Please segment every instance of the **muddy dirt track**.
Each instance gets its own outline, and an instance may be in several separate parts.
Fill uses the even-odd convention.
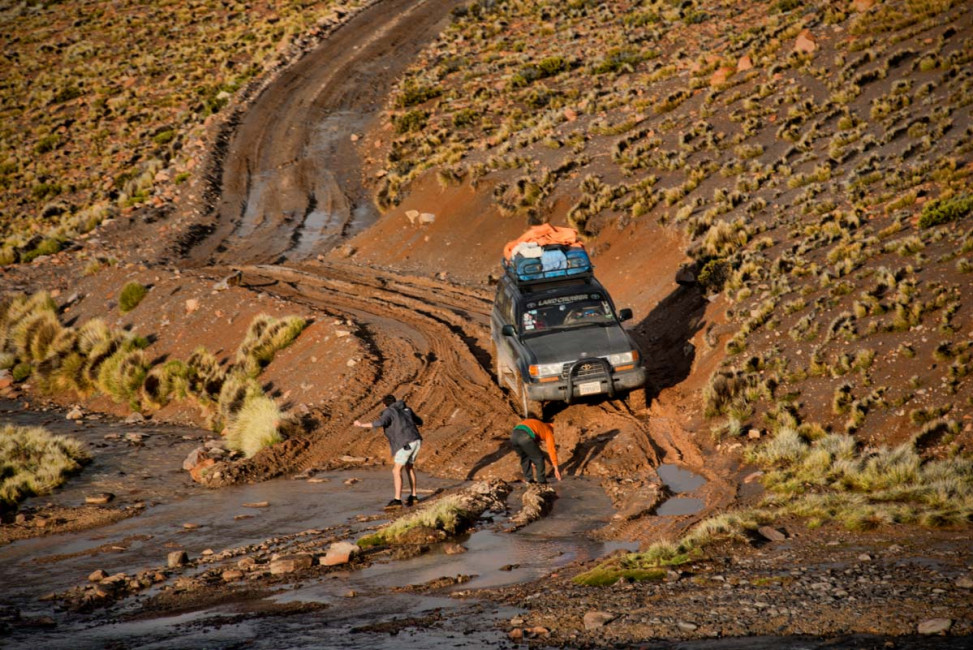
[[[269,86],[262,90],[240,118],[212,174],[218,179],[218,199],[213,207],[212,235],[195,245],[189,258],[195,263],[257,263],[304,258],[326,251],[379,216],[362,188],[359,171],[359,156],[354,137],[370,127],[393,83],[420,50],[448,23],[450,9],[462,3],[452,0],[389,0],[373,3],[330,34],[321,46],[281,73]]]
[[[489,286],[472,287],[337,261],[327,253],[374,222],[379,213],[364,189],[356,135],[376,126],[376,117],[395,80],[418,51],[446,25],[455,0],[387,1],[366,7],[258,93],[239,115],[235,129],[211,161],[214,199],[204,226],[209,233],[190,248],[184,264],[205,275],[221,276],[235,269],[243,271],[242,284],[345,321],[370,353],[356,369],[356,380],[342,387],[344,400],[330,413],[311,413],[317,423],[312,439],[283,446],[275,457],[266,453],[226,477],[233,480],[337,465],[341,456],[367,456],[375,445],[350,424],[355,418],[375,415],[382,395],[391,393],[404,397],[426,419],[423,471],[456,478],[516,478],[520,470],[506,441],[518,415],[513,398],[498,388],[493,374],[488,318],[493,293]],[[597,401],[573,405],[550,405],[546,416],[554,421],[564,474],[602,477],[618,509],[624,513],[612,534],[647,536],[661,532],[629,522],[654,507],[659,481],[653,469],[663,462],[680,464],[707,477],[706,506],[693,520],[726,505],[735,495],[735,488],[719,476],[721,468],[705,463],[694,441],[682,430],[674,413],[653,400],[650,412],[633,413],[622,401]],[[654,386],[674,386],[676,369],[654,368]]]

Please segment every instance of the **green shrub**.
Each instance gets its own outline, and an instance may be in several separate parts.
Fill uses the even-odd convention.
[[[440,95],[442,91],[440,89],[430,86],[421,85],[410,79],[406,81],[400,93],[395,100],[396,107],[401,108],[408,108],[425,102]]]
[[[36,258],[41,256],[54,254],[60,251],[64,242],[60,238],[52,237],[43,240],[33,249],[22,254],[21,257],[21,262],[27,263],[32,261]]]
[[[161,146],[170,143],[174,139],[176,134],[174,130],[170,129],[166,129],[152,136],[153,142]]]
[[[137,282],[132,281],[125,284],[119,296],[119,308],[122,313],[126,313],[134,309],[141,301],[149,290],[143,285]]]
[[[395,119],[395,123],[396,133],[401,134],[419,132],[425,128],[428,118],[428,113],[422,110],[416,109],[407,112]]]
[[[54,436],[41,427],[23,427],[4,424],[0,430],[0,511],[13,507],[20,501],[29,496],[45,494],[63,483],[69,474],[80,469],[82,465],[91,459],[81,442],[64,436]]]
[[[699,283],[707,290],[716,293],[721,292],[729,277],[731,268],[729,264],[724,260],[720,259],[712,259],[707,262],[700,271],[698,278]]]
[[[943,199],[939,199],[926,204],[923,208],[918,224],[919,228],[923,229],[959,220],[973,212],[973,193],[966,193],[959,196]]]

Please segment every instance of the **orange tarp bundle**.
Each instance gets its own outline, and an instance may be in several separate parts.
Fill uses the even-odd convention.
[[[518,238],[507,243],[504,248],[504,259],[511,260],[512,252],[519,244],[526,242],[533,242],[539,245],[558,244],[568,246],[579,246],[582,244],[578,239],[576,230],[568,227],[558,227],[547,224],[542,224],[531,228]]]

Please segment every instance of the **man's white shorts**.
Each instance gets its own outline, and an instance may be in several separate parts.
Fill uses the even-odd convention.
[[[396,452],[394,458],[394,463],[400,465],[414,464],[421,447],[421,440],[415,440]]]

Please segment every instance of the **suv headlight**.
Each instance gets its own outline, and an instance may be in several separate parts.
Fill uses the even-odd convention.
[[[552,363],[548,364],[537,364],[529,366],[529,374],[533,377],[544,377],[557,376],[561,374],[563,366],[563,363]]]
[[[608,355],[607,359],[612,366],[617,368],[617,367],[625,365],[633,365],[639,361],[639,354],[637,350],[633,350],[628,352]]]

